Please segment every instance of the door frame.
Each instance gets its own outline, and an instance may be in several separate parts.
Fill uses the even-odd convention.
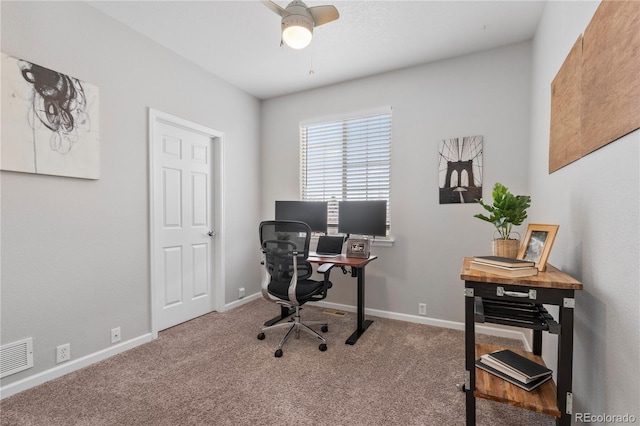
[[[155,140],[156,132],[156,123],[162,122],[167,124],[203,134],[211,138],[213,142],[212,186],[214,191],[213,206],[213,229],[216,233],[212,243],[214,254],[211,290],[214,300],[212,310],[220,312],[224,310],[224,284],[225,280],[223,242],[225,234],[223,210],[224,203],[223,188],[223,171],[224,133],[219,131],[170,114],[148,107],[149,189],[149,219],[150,295],[151,334],[154,340],[158,337],[159,328],[160,304],[157,299],[161,296],[157,290],[156,266],[160,260],[156,259],[155,250],[156,239],[155,230],[155,224],[161,220],[154,208],[159,182],[156,182],[154,170],[156,166],[155,156],[156,152]]]

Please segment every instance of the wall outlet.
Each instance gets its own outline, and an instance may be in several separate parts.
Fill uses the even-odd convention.
[[[238,293],[238,297],[239,299],[245,297],[245,289],[246,288],[243,287],[239,288]]]
[[[426,317],[427,312],[427,308],[425,303],[419,303],[419,315],[425,315]]]
[[[56,363],[61,363],[70,360],[71,356],[70,351],[70,343],[66,343],[68,344],[61,345],[56,347]]]
[[[120,327],[116,327],[116,328],[111,329],[111,343],[115,343],[120,341],[121,339],[121,331]]]

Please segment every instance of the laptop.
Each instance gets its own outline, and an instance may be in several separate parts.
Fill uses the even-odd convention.
[[[326,257],[336,257],[341,255],[343,246],[344,238],[341,236],[330,236],[322,235],[318,237],[318,242],[316,250],[316,255]]]

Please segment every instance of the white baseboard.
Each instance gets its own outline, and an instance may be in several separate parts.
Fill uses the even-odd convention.
[[[385,318],[398,320],[422,324],[459,330],[464,330],[464,323],[444,320],[421,316],[398,313],[380,310],[365,308],[365,314]],[[483,334],[520,340],[525,346],[526,350],[531,351],[531,348],[525,335],[522,331],[512,330],[484,325],[480,325],[476,324],[475,328],[477,332]],[[358,309],[354,306],[340,304],[324,301],[318,301],[315,305],[332,309],[355,313]]]
[[[0,399],[5,398],[49,381],[85,367],[108,358],[135,347],[151,341],[155,338],[151,332],[138,337],[77,359],[72,360],[56,366],[48,370],[41,372],[4,386],[0,386]],[[227,311],[248,303],[261,297],[261,293],[256,293],[228,304],[223,305],[221,312]]]
[[[63,363],[47,370],[5,386],[0,387],[0,399],[2,399],[49,381],[85,367],[113,356],[148,342],[152,341],[152,334],[148,333],[143,335],[80,358]]]
[[[259,293],[255,293],[251,295],[247,296],[224,305],[220,311],[221,312],[225,312],[243,305],[257,299],[262,297],[262,295],[259,291]]]
[[[152,332],[83,357],[56,366],[50,369],[10,384],[0,387],[0,400],[41,384],[90,365],[153,340]],[[422,316],[405,314],[373,309],[365,308],[365,314],[378,317],[398,320],[460,330],[464,330],[464,323],[437,319]],[[476,325],[476,331],[484,334],[521,340],[528,351],[532,350],[523,332],[481,325]],[[262,297],[262,293],[256,293],[224,305],[221,313],[238,307]],[[355,313],[358,309],[354,306],[322,301],[314,304],[323,307],[343,311]]]

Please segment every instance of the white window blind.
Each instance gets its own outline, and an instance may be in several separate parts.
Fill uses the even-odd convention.
[[[300,125],[301,153],[301,199],[309,201],[329,201],[329,226],[336,227],[338,220],[338,201],[375,200],[390,200],[390,169],[391,123],[392,115],[389,108],[388,112],[326,122]],[[388,202],[387,207],[387,230],[390,224]]]

